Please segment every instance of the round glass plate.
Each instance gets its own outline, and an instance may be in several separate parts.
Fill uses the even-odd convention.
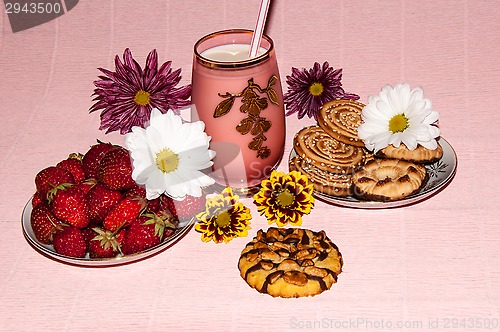
[[[157,254],[167,249],[176,243],[185,235],[190,231],[194,223],[195,219],[193,218],[176,229],[176,231],[168,238],[161,243],[151,248],[136,254],[114,257],[116,258],[90,258],[88,255],[83,258],[75,258],[62,255],[56,252],[53,246],[40,243],[36,238],[31,225],[30,219],[32,208],[32,199],[30,199],[24,208],[21,221],[23,233],[27,241],[35,250],[44,255],[55,260],[73,265],[89,267],[103,267],[121,265],[139,261]]]
[[[379,209],[399,207],[414,204],[432,196],[444,188],[453,178],[456,172],[457,164],[457,157],[453,147],[442,137],[438,140],[443,149],[443,158],[432,164],[425,165],[428,176],[428,180],[424,186],[417,192],[403,199],[389,202],[381,202],[360,200],[352,196],[346,197],[338,197],[325,194],[314,190],[313,195],[314,197],[329,204],[352,208],[367,209]],[[293,149],[290,155],[290,161],[296,154]]]

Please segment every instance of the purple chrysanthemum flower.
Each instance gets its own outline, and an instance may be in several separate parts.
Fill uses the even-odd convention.
[[[158,108],[162,113],[166,113],[169,109],[175,110],[190,104],[191,85],[175,88],[181,79],[181,69],[171,70],[171,61],[165,62],[158,70],[158,56],[156,50],[150,51],[143,70],[133,58],[131,51],[127,48],[123,55],[123,64],[117,54],[115,58],[115,72],[101,68],[97,68],[106,76],[99,76],[100,80],[93,82],[96,87],[94,94],[96,103],[90,108],[90,112],[103,109],[100,115],[101,121],[100,130],[107,129],[106,133],[119,130],[122,135],[129,132],[134,125],[144,127],[149,121],[152,108]]]
[[[358,95],[350,93],[346,93],[341,86],[342,69],[334,69],[329,66],[328,62],[324,62],[322,67],[318,62],[315,62],[313,68],[300,70],[296,68],[292,67],[292,74],[286,77],[288,86],[288,90],[284,97],[284,103],[289,111],[285,114],[288,116],[297,112],[299,120],[306,115],[310,118],[313,117],[317,120],[317,114],[320,107],[327,102],[338,98],[354,100],[360,99]]]

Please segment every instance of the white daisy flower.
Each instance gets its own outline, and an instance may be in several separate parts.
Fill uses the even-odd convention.
[[[432,150],[437,148],[437,141],[434,139],[440,136],[440,129],[436,126],[439,118],[439,112],[432,110],[431,100],[424,98],[423,89],[418,87],[411,90],[409,84],[403,83],[395,86],[385,85],[378,96],[369,96],[368,103],[363,109],[361,115],[364,123],[358,127],[358,136],[364,140],[366,148],[375,152],[380,150],[391,144],[398,148],[402,142],[409,150],[414,150],[419,144],[427,148]]]
[[[164,193],[175,199],[179,200],[188,195],[198,197],[202,196],[202,188],[213,184],[214,180],[201,171],[213,165],[212,159],[215,155],[214,151],[208,149],[211,137],[204,132],[205,124],[201,121],[190,123],[183,123],[182,118],[170,110],[164,114],[156,108],[152,110],[149,124],[145,129],[134,125],[131,132],[125,135],[125,145],[131,154],[133,165],[132,177],[139,185],[145,185],[148,199],[154,199]]]

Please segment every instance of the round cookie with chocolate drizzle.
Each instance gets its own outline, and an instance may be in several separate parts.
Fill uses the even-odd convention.
[[[242,278],[252,287],[258,291],[275,297],[292,298],[317,295],[331,288],[332,284],[337,282],[337,277],[342,271],[343,260],[337,246],[329,239],[324,231],[317,232],[306,229],[296,228],[278,228],[270,227],[267,232],[259,230],[254,238],[242,251],[238,266]]]
[[[358,136],[358,128],[362,123],[361,112],[365,104],[351,100],[337,99],[323,104],[318,113],[318,125],[324,129],[332,137],[346,144],[362,147],[364,146],[364,142]]]

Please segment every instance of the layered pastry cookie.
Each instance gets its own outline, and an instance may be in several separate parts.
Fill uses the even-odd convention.
[[[408,161],[416,163],[433,163],[439,160],[443,155],[443,151],[442,146],[438,143],[437,149],[431,150],[426,148],[419,144],[413,151],[408,149],[405,144],[401,143],[399,147],[394,147],[393,145],[389,145],[376,153],[377,157],[394,159],[398,159]]]
[[[351,100],[337,99],[326,103],[320,108],[318,115],[318,125],[332,137],[346,144],[352,145],[360,147],[364,147],[364,143],[358,136],[358,128],[362,123],[361,112],[365,104]]]
[[[314,166],[324,171],[339,174],[350,174],[361,166],[364,162],[364,158],[365,152],[364,148],[346,144],[333,138],[328,134],[319,126],[314,125],[302,128],[295,136],[293,142],[296,153],[303,159]]]
[[[425,167],[421,164],[417,164],[401,160],[391,159],[372,159],[365,164],[363,168],[354,173],[353,178],[353,190],[356,197],[367,200],[382,201],[392,201],[404,198],[418,191],[425,181],[427,176]]]
[[[349,174],[338,174],[325,171],[309,163],[305,160],[298,156],[294,156],[289,163],[289,169],[298,171],[307,176],[309,181],[313,184],[315,190],[325,194],[340,197],[345,197],[352,194],[352,176]]]
[[[316,232],[307,229],[295,228],[278,228],[270,227],[267,232],[259,230],[253,240],[246,245],[241,254],[238,265],[241,277],[253,288],[262,293],[268,294],[274,297],[292,298],[316,295],[331,288],[332,284],[337,282],[337,276],[341,273],[343,263],[341,254],[336,246],[327,236],[324,231]]]

